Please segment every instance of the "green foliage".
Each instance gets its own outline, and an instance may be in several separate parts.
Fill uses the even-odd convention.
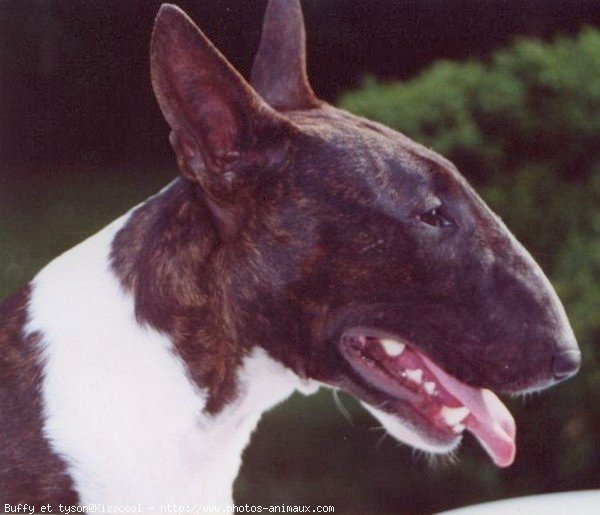
[[[397,129],[454,160],[466,175],[479,181],[493,181],[528,164],[540,162],[548,166],[548,173],[556,173],[562,177],[586,177],[598,161],[598,137],[600,130],[600,31],[586,28],[576,39],[559,38],[552,45],[532,40],[521,40],[509,48],[493,55],[488,62],[438,62],[418,77],[406,83],[382,83],[371,77],[365,79],[361,89],[342,95],[339,105],[357,114],[376,120]]]

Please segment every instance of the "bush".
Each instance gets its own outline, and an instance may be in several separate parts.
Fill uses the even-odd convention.
[[[468,177],[484,183],[496,181],[498,177],[536,163],[542,163],[547,171],[563,178],[588,178],[599,157],[600,111],[600,31],[586,28],[576,39],[561,38],[550,44],[532,40],[521,40],[508,49],[495,53],[487,63],[477,62],[460,63],[439,61],[417,78],[405,83],[383,83],[368,76],[359,90],[344,94],[339,102],[342,107],[365,117],[378,120],[437,150],[456,162]]]

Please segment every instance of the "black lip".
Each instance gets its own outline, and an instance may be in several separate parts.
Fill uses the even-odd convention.
[[[348,337],[367,336],[367,337],[371,336],[377,338],[389,338],[404,342],[408,341],[399,335],[392,332],[371,327],[367,326],[358,326],[347,329],[343,333],[341,339]],[[419,348],[411,343],[410,342],[410,347]]]

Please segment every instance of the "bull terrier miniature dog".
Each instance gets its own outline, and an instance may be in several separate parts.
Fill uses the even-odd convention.
[[[447,453],[457,446],[464,431],[473,433],[498,467],[508,466],[515,456],[515,423],[495,392],[516,393],[543,389],[576,373],[581,356],[561,302],[538,265],[446,159],[390,129],[335,108],[316,98],[307,80],[303,20],[298,0],[272,0],[268,7],[261,41],[249,85],[179,8],[163,4],[157,16],[151,42],[151,79],[158,102],[166,120],[181,176],[156,195],[49,264],[29,284],[2,303],[0,314],[0,500],[4,503],[144,503],[228,503],[244,449],[261,414],[296,391],[322,385],[352,393],[397,440],[432,453]]]

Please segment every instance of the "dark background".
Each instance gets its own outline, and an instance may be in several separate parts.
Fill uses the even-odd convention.
[[[519,35],[551,42],[557,35],[575,36],[583,26],[600,25],[599,2],[590,0],[452,0],[303,0],[308,33],[309,72],[314,89],[321,97],[377,118],[377,103],[386,98],[382,114],[399,113],[394,125],[451,157],[534,254],[559,289],[584,350],[584,370],[576,380],[527,401],[508,400],[519,428],[517,461],[507,470],[498,470],[468,435],[459,453],[458,463],[434,462],[385,436],[375,422],[347,396],[340,396],[350,415],[345,416],[328,391],[307,399],[297,396],[265,417],[248,449],[236,488],[236,501],[267,504],[332,504],[340,512],[425,513],[491,499],[555,491],[600,487],[600,412],[597,392],[600,388],[600,292],[591,274],[600,274],[600,198],[592,192],[600,190],[597,135],[592,124],[600,103],[591,82],[600,76],[580,70],[581,82],[562,89],[547,85],[535,94],[542,115],[527,113],[528,134],[507,124],[504,131],[526,149],[512,162],[497,158],[496,142],[507,140],[506,134],[484,133],[485,145],[444,142],[447,120],[441,120],[442,134],[403,126],[406,106],[393,105],[394,93],[371,83],[353,95],[341,94],[360,87],[366,74],[392,81],[413,79],[439,59],[491,61],[492,54]],[[168,131],[152,95],[148,69],[148,48],[153,18],[161,2],[138,0],[100,1],[0,0],[0,299],[27,281],[49,260],[96,231],[167,183],[177,173],[167,140]],[[177,1],[232,62],[247,76],[259,37],[265,0]],[[585,156],[582,166],[563,165],[560,139],[554,142],[563,120],[556,112],[573,114],[569,152]],[[484,163],[499,170],[483,179],[475,163]],[[447,92],[449,105],[456,100],[438,74],[440,98]],[[580,90],[588,91],[579,104],[564,102]],[[541,141],[543,151],[528,156],[528,146]],[[537,71],[526,64],[523,73],[535,82]],[[556,168],[542,183],[538,169]],[[527,47],[523,52],[525,64],[538,50]],[[542,118],[548,105],[555,108],[550,119]],[[460,123],[446,132],[462,135]],[[579,136],[589,124],[585,138]]]
[[[3,169],[41,162],[48,172],[56,164],[103,164],[148,161],[170,157],[165,126],[152,95],[148,74],[148,45],[153,19],[161,2],[144,0],[59,1],[0,0],[0,150]],[[361,76],[367,73],[389,78],[408,78],[439,58],[461,59],[486,55],[493,49],[504,45],[516,35],[529,35],[547,38],[557,33],[573,33],[584,24],[600,22],[600,9],[597,0],[571,0],[312,0],[303,2],[308,32],[309,71],[314,90],[326,100],[334,101],[342,90],[355,86]],[[259,40],[261,23],[266,2],[262,0],[177,1],[242,73],[247,74]]]

